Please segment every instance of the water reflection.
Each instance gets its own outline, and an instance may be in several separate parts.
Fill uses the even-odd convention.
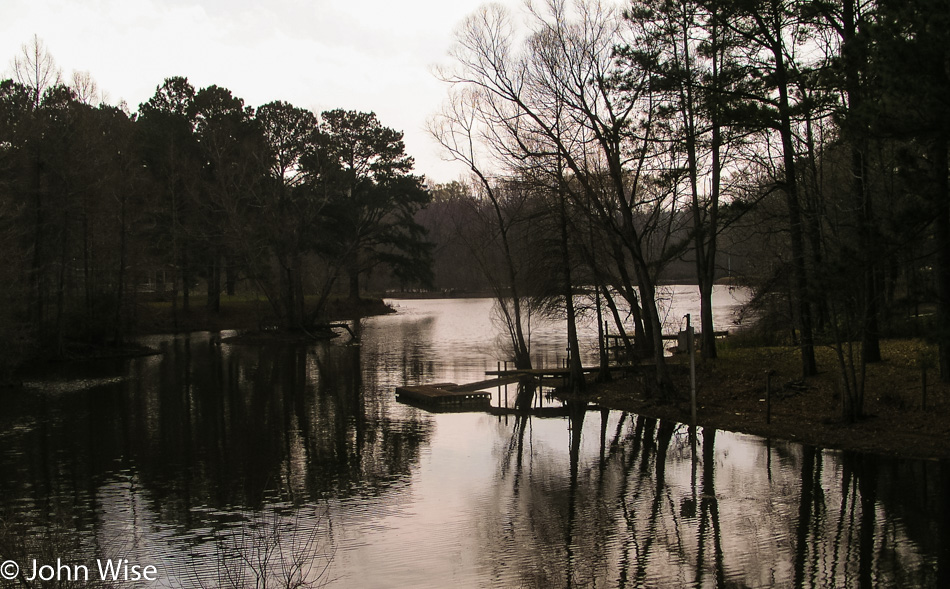
[[[259,506],[270,492],[293,500],[346,495],[358,492],[374,492],[404,477],[428,436],[428,422],[401,423],[368,406],[360,392],[359,348],[348,346],[216,346],[197,338],[179,338],[167,343],[165,354],[151,363],[140,363],[134,385],[123,397],[129,404],[120,420],[137,430],[112,448],[118,455],[133,456],[138,470],[163,506],[163,511],[187,526],[194,505],[221,507],[229,505]]]
[[[400,384],[480,381],[498,360],[487,301],[402,302],[402,314],[365,320],[360,347],[342,341],[313,346],[237,346],[203,335],[154,338],[164,355],[54,373],[7,397],[0,422],[0,557],[22,558],[64,550],[78,560],[113,555],[160,564],[164,586],[255,585],[258,571],[233,564],[274,538],[283,557],[270,560],[272,582],[301,559],[311,564],[302,580],[330,581],[332,587],[721,587],[936,586],[947,573],[947,470],[939,464],[836,452],[700,429],[694,445],[685,426],[574,402],[554,412],[534,410],[543,392],[512,386],[509,413],[434,414],[396,402],[392,391]]]
[[[425,419],[404,420],[391,415],[361,392],[362,372],[358,346],[219,346],[207,335],[160,339],[163,355],[131,361],[123,368],[130,377],[76,391],[64,374],[51,379],[46,386],[34,386],[11,399],[13,422],[4,430],[4,448],[0,460],[4,521],[18,523],[18,535],[36,527],[72,528],[78,532],[80,547],[94,555],[139,553],[143,559],[162,559],[180,582],[183,555],[220,540],[222,530],[261,529],[259,514],[281,503],[292,507],[278,511],[281,529],[289,517],[299,527],[301,513],[330,498],[376,497],[405,482],[431,434],[432,423]],[[313,529],[324,533],[328,518],[309,515],[304,521],[322,523]],[[0,538],[9,547],[17,538]],[[152,554],[141,554],[140,544]]]
[[[899,480],[884,474],[902,463],[860,454],[833,454],[784,444],[769,451],[762,442],[711,430],[702,431],[696,455],[692,453],[685,428],[669,422],[642,417],[591,412],[580,418],[573,411],[566,443],[567,464],[550,456],[558,452],[548,447],[524,457],[524,449],[533,447],[531,418],[517,421],[499,480],[505,482],[483,508],[489,514],[500,505],[506,507],[495,523],[484,526],[487,562],[492,564],[492,575],[522,587],[631,587],[670,586],[723,587],[938,586],[937,561],[940,526],[925,514],[942,512],[945,498],[923,497],[919,485],[938,479],[925,473],[935,466],[929,463],[913,477],[906,471]],[[915,490],[913,499],[895,493],[886,499],[878,490],[887,484]],[[583,453],[583,428],[595,429],[599,447]],[[773,450],[777,455],[770,482],[766,472],[756,470]],[[741,456],[742,466],[728,464],[749,450],[755,454]],[[823,472],[823,463],[833,464],[836,473]]]

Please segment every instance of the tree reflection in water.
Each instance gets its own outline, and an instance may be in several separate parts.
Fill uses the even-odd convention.
[[[129,378],[68,395],[25,394],[13,399],[16,415],[32,417],[40,426],[11,430],[0,463],[7,476],[0,478],[3,506],[4,521],[12,529],[70,528],[78,561],[114,555],[152,563],[168,554],[176,568],[167,570],[165,578],[189,585],[187,580],[208,572],[191,570],[175,554],[206,554],[211,546],[236,546],[231,537],[243,539],[240,546],[257,545],[249,540],[273,530],[282,531],[281,546],[289,551],[300,538],[310,538],[306,551],[318,545],[321,559],[332,550],[332,512],[326,502],[357,496],[380,496],[407,479],[432,431],[432,422],[394,418],[379,398],[363,396],[360,347],[324,344],[313,346],[224,346],[199,333],[189,336],[161,338],[164,355],[130,361]]]
[[[943,499],[923,496],[940,480],[931,473],[910,471],[915,467],[874,456],[827,452],[782,443],[762,445],[756,456],[731,456],[740,451],[729,433],[721,447],[716,430],[702,429],[694,452],[685,426],[650,418],[598,410],[592,411],[583,403],[568,403],[566,464],[551,456],[558,453],[532,433],[546,421],[526,412],[515,419],[500,468],[502,481],[484,512],[499,514],[499,519],[481,524],[485,534],[484,561],[495,579],[507,579],[521,587],[626,587],[667,586],[718,587],[935,586],[941,521],[921,518],[915,500],[923,500],[941,514]],[[749,460],[767,468],[750,475]],[[909,498],[897,491],[910,486],[918,496]],[[585,446],[585,432],[597,443],[596,450]]]
[[[721,587],[936,586],[947,574],[947,466],[823,451],[706,429],[697,432],[695,448],[685,426],[575,403],[560,409],[534,386],[519,387],[513,415],[434,414],[396,403],[392,390],[405,383],[476,380],[495,365],[465,345],[473,328],[454,313],[447,327],[444,314],[383,318],[367,327],[362,347],[334,344],[305,347],[220,345],[202,336],[156,338],[166,355],[136,360],[98,374],[71,373],[60,391],[55,383],[7,397],[0,449],[0,511],[8,530],[51,524],[78,532],[78,551],[107,557],[114,547],[129,549],[128,557],[180,560],[182,555],[206,555],[242,525],[265,529],[259,517],[273,514],[272,529],[287,529],[296,522],[321,533],[314,543],[336,554],[331,575],[342,586],[616,587],[661,586]],[[433,341],[454,343],[434,354]]]

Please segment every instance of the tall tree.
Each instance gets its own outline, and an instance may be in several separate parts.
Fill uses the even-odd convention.
[[[236,231],[232,222],[251,191],[255,189],[263,173],[260,156],[262,144],[258,126],[254,124],[253,110],[244,106],[244,102],[225,88],[210,86],[197,92],[195,99],[196,134],[203,165],[200,199],[197,208],[202,225],[200,240],[203,244],[203,263],[207,285],[207,308],[215,313],[220,309],[222,271],[229,276],[229,294],[233,294],[233,281],[242,241],[245,236]]]
[[[793,295],[800,334],[800,346],[803,376],[811,376],[817,372],[815,357],[811,292],[806,253],[805,222],[798,171],[799,157],[796,140],[796,114],[800,105],[795,102],[795,78],[802,75],[802,66],[795,51],[799,37],[801,21],[797,3],[791,0],[768,0],[757,4],[738,0],[727,2],[703,2],[712,10],[718,10],[721,17],[718,22],[725,26],[743,42],[742,58],[761,83],[757,93],[746,92],[751,99],[741,121],[751,129],[766,129],[776,134],[781,155],[781,168],[775,183],[785,195],[790,240]]]
[[[200,161],[195,131],[194,87],[183,77],[172,77],[166,79],[151,98],[139,106],[139,119],[144,162],[153,180],[158,197],[154,214],[155,251],[157,258],[170,265],[174,271],[173,308],[177,313],[179,285],[182,293],[182,308],[186,313],[190,307],[190,295],[198,250],[196,246],[197,220],[195,206],[199,201]]]
[[[322,167],[334,197],[334,215],[344,247],[342,260],[349,282],[349,298],[357,302],[360,297],[360,277],[381,264],[388,266],[402,281],[431,283],[431,247],[425,240],[423,228],[414,220],[415,213],[430,202],[431,196],[425,188],[422,177],[411,174],[415,161],[406,154],[401,132],[383,126],[374,113],[369,113],[337,109],[323,113],[320,138],[322,149],[313,167]]]
[[[263,241],[268,244],[277,262],[277,292],[270,290],[269,299],[281,302],[275,308],[285,327],[302,328],[306,317],[305,300],[304,256],[312,246],[311,235],[323,226],[321,220],[328,196],[311,190],[307,187],[307,174],[302,163],[315,148],[318,118],[311,112],[282,101],[275,101],[257,108],[256,118],[264,137],[266,153],[267,175],[257,196],[257,206],[262,214]]]
[[[860,45],[867,48],[876,77],[872,79],[875,99],[862,103],[873,134],[901,142],[902,168],[912,172],[905,181],[918,187],[931,219],[935,252],[934,261],[937,301],[937,319],[936,332],[941,380],[950,381],[950,164],[947,157],[950,152],[950,38],[950,14],[939,0],[918,0],[910,3],[887,0],[879,0],[876,5],[874,22],[870,28],[871,42]]]
[[[624,14],[638,31],[637,44],[618,47],[622,60],[619,76],[623,79],[626,67],[644,71],[651,77],[650,90],[660,103],[659,113],[673,131],[674,139],[670,148],[683,162],[674,166],[683,173],[675,180],[685,182],[692,222],[691,238],[701,305],[702,358],[715,358],[717,354],[712,311],[712,292],[717,271],[718,235],[721,230],[720,203],[723,190],[724,169],[729,166],[727,144],[740,142],[737,132],[731,134],[725,118],[727,93],[735,92],[739,74],[737,64],[729,58],[736,42],[721,22],[722,17],[719,5],[713,4],[705,8],[690,0],[679,0],[656,3],[636,2]]]

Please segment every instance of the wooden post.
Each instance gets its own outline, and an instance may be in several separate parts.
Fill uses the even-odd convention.
[[[498,393],[499,391],[499,400],[498,402],[499,408],[502,404],[501,391],[501,387],[499,385]],[[498,372],[500,372],[500,362],[496,360],[496,367]],[[498,377],[501,378],[501,376],[499,373]]]
[[[766,423],[770,425],[771,401],[771,379],[774,371],[770,370],[766,374],[767,379],[766,386]]]
[[[690,361],[690,376],[691,398],[691,425],[695,432],[697,417],[696,383],[695,360],[695,347],[693,327],[691,325],[691,319],[690,314],[686,314],[686,321],[687,347]]]
[[[921,372],[922,394],[922,409],[927,409],[927,368],[925,363],[921,363]]]

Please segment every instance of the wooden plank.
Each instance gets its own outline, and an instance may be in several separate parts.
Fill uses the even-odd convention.
[[[451,390],[458,392],[478,391],[519,382],[522,378],[519,376],[509,376],[507,377],[502,377],[455,386]]]

